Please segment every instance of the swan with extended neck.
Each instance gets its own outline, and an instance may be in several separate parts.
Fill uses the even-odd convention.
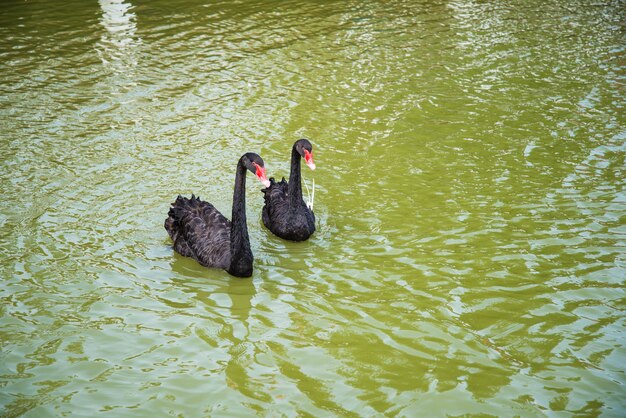
[[[245,204],[246,171],[252,172],[267,187],[271,186],[266,177],[264,163],[259,155],[252,153],[246,153],[239,159],[236,171],[231,221],[224,217],[212,204],[203,201],[194,195],[190,198],[179,196],[172,204],[164,225],[174,244],[174,250],[184,256],[191,257],[198,261],[202,266],[226,269],[229,274],[239,277],[248,277],[252,275],[253,269],[253,256],[248,235]]]
[[[273,233],[281,238],[293,241],[305,241],[315,232],[315,217],[313,211],[305,203],[302,196],[301,173],[301,160],[304,159],[306,165],[312,170],[316,168],[313,158],[312,144],[306,139],[299,139],[292,147],[289,183],[283,178],[281,182],[277,182],[271,177],[269,187],[263,189],[265,204],[262,210],[262,220],[264,225]]]

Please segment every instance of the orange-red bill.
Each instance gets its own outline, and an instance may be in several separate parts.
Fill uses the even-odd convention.
[[[313,160],[313,154],[307,150],[305,148],[304,152],[304,156],[305,162],[308,167],[313,170],[315,170],[316,166]]]
[[[267,179],[266,174],[265,168],[261,166],[256,163],[253,163],[256,168],[256,173],[255,173],[258,179],[262,182],[265,187],[269,187],[271,182]]]

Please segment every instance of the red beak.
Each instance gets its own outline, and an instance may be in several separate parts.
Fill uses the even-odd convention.
[[[316,166],[313,160],[313,154],[307,150],[305,148],[304,152],[304,156],[305,162],[307,165],[311,170],[315,170]]]
[[[256,167],[256,173],[255,173],[258,179],[262,182],[265,187],[270,187],[270,181],[267,179],[266,174],[265,168],[255,163],[254,162],[254,166]]]

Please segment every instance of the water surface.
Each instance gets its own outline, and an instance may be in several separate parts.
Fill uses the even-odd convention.
[[[625,5],[623,1],[511,1],[228,2],[116,0],[51,2],[4,1],[0,9],[0,178],[3,194],[0,210],[1,285],[0,290],[0,404],[3,416],[461,416],[623,416],[625,411],[626,131],[624,127]],[[246,209],[256,271],[251,279],[237,279],[175,254],[162,224],[175,195],[196,193],[230,216],[235,165],[240,155],[250,150],[263,156],[270,176],[288,176],[290,147],[300,136],[312,140],[318,170],[303,172],[308,183],[315,177],[317,232],[307,243],[289,243],[272,236],[261,224],[262,193],[249,175]]]

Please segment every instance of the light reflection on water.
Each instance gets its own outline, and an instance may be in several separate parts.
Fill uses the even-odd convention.
[[[625,166],[620,25],[625,15],[619,2],[596,4],[561,2],[538,3],[412,2],[209,4],[100,0],[96,5],[71,2],[57,5],[17,2],[3,6],[0,110],[3,121],[0,176],[5,194],[0,210],[2,259],[0,401],[6,416],[142,415],[167,411],[184,415],[393,416],[485,414],[620,416],[624,391]],[[318,165],[315,173],[317,233],[306,243],[285,243],[262,228],[259,186],[247,182],[248,223],[256,267],[253,279],[238,280],[174,254],[161,224],[175,195],[196,193],[229,214],[236,160],[246,150],[262,154],[272,177],[288,176],[290,145],[301,135],[312,139]]]

